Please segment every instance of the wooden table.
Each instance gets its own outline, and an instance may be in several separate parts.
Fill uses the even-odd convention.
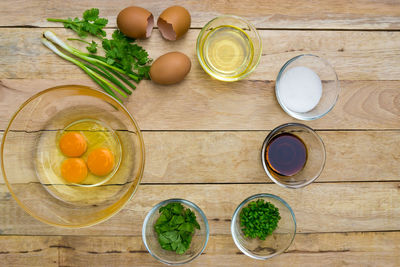
[[[211,235],[205,252],[189,265],[198,266],[400,266],[400,0],[323,1],[254,0],[222,1],[215,0],[197,1],[110,1],[106,0],[86,1],[12,1],[2,0],[0,5],[0,128],[2,134],[11,116],[22,102],[35,93],[52,86],[66,84],[83,84],[96,87],[87,76],[76,67],[53,54],[40,43],[41,33],[49,27],[64,39],[75,35],[58,24],[45,22],[47,17],[79,17],[86,8],[99,7],[101,15],[110,19],[108,33],[113,31],[116,16],[121,9],[135,3],[150,10],[157,18],[163,9],[174,4],[184,5],[192,14],[192,28],[182,40],[171,42],[164,41],[156,28],[150,39],[140,42],[154,59],[168,51],[181,50],[192,58],[192,70],[185,80],[178,85],[166,87],[143,81],[126,103],[126,107],[136,117],[144,135],[147,156],[144,176],[138,192],[124,209],[107,221],[89,228],[69,230],[48,226],[30,217],[13,200],[1,179],[0,192],[0,266],[154,266],[161,265],[147,253],[141,239],[142,220],[153,205],[166,198],[181,197],[197,203],[209,218]],[[321,177],[304,189],[293,190],[281,188],[270,181],[264,172],[260,162],[260,146],[269,131],[280,124],[295,121],[280,108],[274,96],[275,79],[280,68],[289,58],[303,53],[312,53],[322,56],[334,66],[341,82],[342,91],[337,105],[326,117],[306,124],[316,129],[326,144],[327,162]],[[215,16],[229,13],[245,17],[257,26],[263,40],[263,52],[260,64],[252,75],[240,82],[224,83],[211,79],[200,67],[195,56],[195,41],[201,27]],[[245,197],[262,192],[278,194],[293,207],[298,222],[298,231],[294,242],[287,252],[266,262],[253,260],[239,252],[230,236],[230,222],[234,209]]]

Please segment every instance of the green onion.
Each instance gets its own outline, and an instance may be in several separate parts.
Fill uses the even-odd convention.
[[[264,240],[269,235],[277,228],[279,220],[281,219],[279,209],[271,203],[266,201],[265,203],[263,199],[257,199],[259,200],[250,202],[247,206],[243,208],[240,214],[240,223],[241,229],[245,237],[254,238],[258,238]]]
[[[117,72],[112,69],[107,69],[111,72],[121,80],[132,88],[133,90],[136,89],[136,86],[135,86],[127,79],[122,75],[121,74]]]
[[[138,83],[140,80],[138,76],[132,73],[127,73],[123,70],[111,65],[110,65],[103,61],[95,58],[91,57],[91,55],[80,51],[70,46],[65,43],[54,34],[53,32],[49,31],[45,31],[43,34],[44,37],[63,48],[63,49],[76,56],[94,65],[96,65],[100,64],[119,72],[127,75]]]
[[[133,73],[129,73],[115,66],[108,64],[104,57],[96,56],[82,52],[68,45],[57,37],[52,31],[44,31],[43,36],[42,43],[56,54],[65,59],[77,65],[86,73],[104,90],[111,95],[117,98],[115,93],[111,94],[112,90],[117,92],[124,97],[127,97],[125,93],[129,94],[133,93],[121,82],[123,82],[133,89],[137,88],[123,75],[125,75],[136,82],[140,82],[140,77]],[[56,44],[63,49],[83,61],[82,62],[69,56],[62,52],[51,43]]]
[[[99,86],[103,88],[103,90],[114,97],[119,101],[122,102],[115,94],[111,89],[115,90],[116,91],[121,95],[124,97],[127,97],[127,95],[109,82],[101,77],[101,76],[91,69],[89,68],[83,63],[63,53],[52,43],[48,40],[44,38],[41,39],[41,40],[43,44],[51,50],[56,54],[65,59],[73,63],[79,67],[93,79]]]
[[[97,69],[89,64],[84,64],[86,67],[92,70],[102,76],[106,78],[112,82],[116,85],[120,87],[123,91],[130,95],[132,92],[126,88],[123,84],[108,72],[107,70],[103,69],[101,70]]]

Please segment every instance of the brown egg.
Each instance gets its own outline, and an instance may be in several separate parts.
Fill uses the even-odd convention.
[[[183,80],[184,78],[189,72],[191,68],[191,62],[189,58],[184,54],[180,52],[171,52],[161,56],[156,60],[153,63],[150,69],[150,76],[153,82],[164,85],[168,85],[177,83]]]
[[[124,9],[118,14],[117,19],[117,23],[118,27],[123,34],[129,37],[137,39],[142,39],[150,37],[154,24],[154,19],[152,13],[145,9],[140,7],[132,6]]]
[[[187,32],[190,27],[191,22],[191,18],[189,12],[184,8],[180,6],[173,6],[164,10],[159,17],[157,23],[159,29],[163,37],[168,40],[176,40],[180,38]]]

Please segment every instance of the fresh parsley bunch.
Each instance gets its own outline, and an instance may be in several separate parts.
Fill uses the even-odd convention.
[[[67,39],[83,42],[89,45],[85,48],[92,54],[85,53],[66,44],[53,33],[47,30],[43,34],[42,43],[59,56],[73,63],[78,66],[105,91],[121,102],[123,102],[114,91],[125,97],[133,92],[126,87],[129,86],[133,91],[136,87],[128,80],[131,79],[138,84],[144,78],[150,79],[149,75],[150,65],[152,60],[148,57],[148,53],[140,46],[133,42],[136,41],[125,36],[118,30],[115,30],[111,39],[106,39],[106,32],[102,29],[107,25],[108,20],[104,18],[99,18],[99,11],[96,7],[83,12],[83,19],[75,18],[61,19],[47,18],[48,21],[63,23],[64,27],[71,29],[77,33],[82,39],[90,35],[99,38],[102,42],[102,47],[105,53],[105,57],[94,54],[97,52],[98,44],[93,40],[90,42],[80,39],[72,38]],[[79,59],[73,58],[53,45],[56,44]]]
[[[76,32],[79,36],[83,38],[88,36],[88,34],[101,38],[106,36],[106,32],[102,29],[108,24],[108,19],[104,18],[99,18],[99,9],[93,8],[88,10],[84,11],[82,20],[77,17],[73,18],[64,19],[60,19],[48,18],[47,21],[58,22],[62,22],[65,28],[69,28]]]
[[[174,251],[178,254],[184,254],[190,246],[195,229],[200,229],[200,226],[196,219],[194,212],[187,208],[185,209],[181,203],[170,203],[165,206],[159,209],[160,216],[155,223],[154,228],[158,236],[158,240],[162,248],[166,250]]]
[[[257,199],[259,200],[250,202],[247,206],[243,208],[240,214],[240,223],[242,231],[246,237],[253,238],[258,238],[264,240],[269,235],[277,228],[279,220],[281,219],[279,209],[269,202],[265,201],[265,203],[263,199]]]
[[[132,72],[132,67],[137,70],[139,76],[145,78],[149,78],[149,70],[150,66],[146,65],[152,61],[149,59],[147,51],[140,46],[134,43],[135,39],[129,38],[122,34],[119,30],[115,30],[112,35],[112,39],[103,39],[102,46],[105,51],[105,59],[108,64],[113,65],[122,69],[128,72]]]

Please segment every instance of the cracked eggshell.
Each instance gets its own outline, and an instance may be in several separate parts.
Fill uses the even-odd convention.
[[[188,11],[184,8],[180,6],[173,6],[164,10],[158,18],[157,25],[161,33],[164,38],[171,41],[176,40],[180,38],[187,32],[190,27],[191,21],[191,17]]]
[[[124,9],[118,14],[117,19],[117,25],[121,32],[125,35],[131,38],[140,39],[144,39],[150,37],[154,24],[154,18],[151,12],[143,8],[134,6],[131,6]]]
[[[188,56],[180,52],[171,52],[161,56],[154,61],[150,69],[150,76],[152,81],[159,84],[166,85],[174,84],[182,81],[189,72],[191,68],[191,62]]]

